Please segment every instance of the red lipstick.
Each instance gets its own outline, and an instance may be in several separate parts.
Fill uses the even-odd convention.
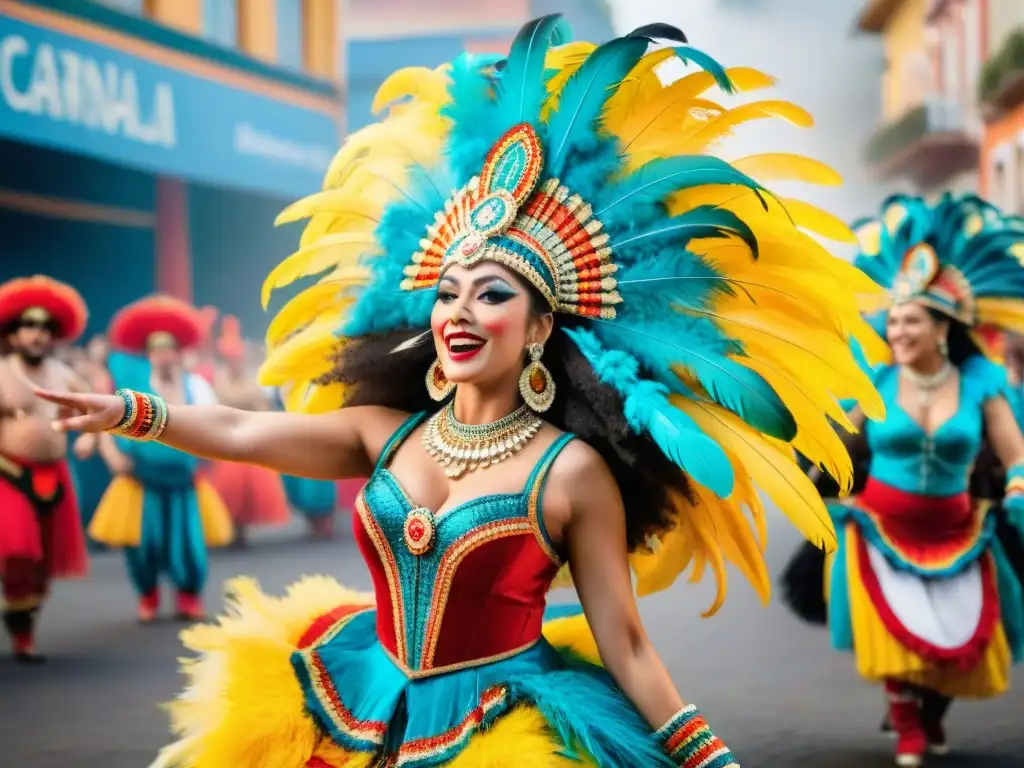
[[[481,351],[486,343],[486,340],[469,333],[458,331],[445,336],[445,343],[450,359],[454,362],[464,362],[470,360]]]

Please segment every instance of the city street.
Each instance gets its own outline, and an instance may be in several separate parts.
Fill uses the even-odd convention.
[[[746,768],[872,768],[891,765],[890,742],[876,730],[882,714],[882,693],[858,681],[849,658],[830,653],[824,632],[798,624],[781,605],[761,608],[749,588],[734,574],[730,597],[721,613],[712,620],[700,620],[699,611],[710,602],[710,585],[679,585],[670,592],[642,602],[646,624],[684,696],[700,706]],[[3,765],[31,768],[144,768],[167,738],[165,717],[159,706],[179,689],[176,661],[180,651],[173,623],[145,628],[135,625],[133,601],[118,554],[97,555],[89,581],[59,585],[44,618],[40,643],[51,659],[44,668],[24,668],[0,659],[0,752]],[[353,544],[347,537],[337,544],[302,543],[297,528],[257,542],[249,551],[218,554],[213,561],[210,601],[225,578],[240,573],[257,575],[266,589],[276,591],[303,573],[329,572],[355,586],[366,589],[370,583]],[[982,766],[1004,768],[1021,765],[1024,743],[1020,714],[1024,709],[1024,684],[1020,676],[1014,693],[990,703],[956,703],[950,721],[954,755],[929,764],[953,767]],[[777,520],[769,560],[774,574],[780,570],[797,539]]]

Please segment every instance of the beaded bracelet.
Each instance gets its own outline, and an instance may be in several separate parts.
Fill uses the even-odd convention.
[[[1014,495],[1024,494],[1024,462],[1018,462],[1007,468],[1005,491],[1007,496]]]
[[[124,400],[124,416],[111,431],[130,439],[145,441],[158,439],[166,427],[168,416],[167,404],[163,398],[157,395],[146,394],[127,389],[119,389],[115,394]]]
[[[739,768],[731,752],[725,745],[712,731],[694,705],[688,705],[675,714],[671,719],[655,732],[655,737],[675,764],[687,768]]]

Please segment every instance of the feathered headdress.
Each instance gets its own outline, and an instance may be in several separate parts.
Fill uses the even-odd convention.
[[[967,326],[981,350],[996,354],[992,341],[999,338],[998,331],[1024,332],[1024,218],[1004,215],[997,207],[972,194],[958,196],[946,193],[933,205],[920,198],[897,195],[885,199],[878,217],[862,219],[852,224],[860,246],[855,265],[889,292],[881,303],[871,302],[865,308],[869,321],[880,334],[884,334],[888,307],[895,303],[916,301],[945,314]]]
[[[576,317],[569,334],[602,381],[619,392],[630,427],[650,437],[693,481],[697,500],[677,499],[677,526],[633,559],[641,594],[664,588],[692,563],[698,576],[710,561],[723,587],[726,558],[737,564],[766,599],[769,587],[761,549],[765,524],[758,486],[784,510],[811,541],[831,547],[836,537],[821,499],[793,461],[794,446],[848,486],[853,475],[850,461],[827,417],[846,423],[836,399],[852,396],[872,415],[882,415],[882,402],[850,353],[849,335],[871,333],[858,314],[857,290],[880,290],[852,266],[832,257],[804,229],[853,242],[844,224],[809,205],[772,196],[758,181],[785,178],[837,184],[834,171],[806,158],[777,154],[757,155],[730,163],[704,153],[742,121],[777,116],[808,126],[811,117],[793,104],[769,99],[729,109],[705,96],[715,84],[727,93],[770,86],[773,79],[751,69],[724,69],[668,25],[651,25],[604,44],[564,43],[564,29],[557,17],[542,17],[524,26],[506,59],[465,55],[439,69],[412,68],[398,71],[380,87],[374,107],[386,117],[350,136],[328,170],[323,191],[288,208],[279,221],[310,218],[297,251],[268,276],[264,295],[305,275],[327,274],[283,308],[271,324],[262,381],[291,387],[288,406],[314,411],[337,408],[345,396],[339,384],[318,385],[340,343],[372,332],[427,329],[436,292],[430,290],[448,264],[493,259],[514,270],[537,288],[554,311]],[[666,86],[654,70],[671,57],[697,65],[700,70]],[[673,47],[647,52],[652,38],[668,39]],[[750,510],[758,536],[743,517]]]
[[[0,328],[4,328],[31,312],[39,311],[46,320],[52,321],[56,329],[55,338],[71,344],[85,331],[88,319],[88,313],[84,300],[75,289],[64,283],[43,275],[14,279],[0,285]]]

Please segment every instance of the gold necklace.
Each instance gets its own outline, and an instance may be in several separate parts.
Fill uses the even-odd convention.
[[[541,419],[525,405],[496,422],[480,425],[464,425],[454,417],[454,403],[450,403],[428,420],[423,436],[423,444],[428,453],[443,466],[448,477],[457,478],[468,472],[496,464],[519,452],[539,431],[542,425]]]

